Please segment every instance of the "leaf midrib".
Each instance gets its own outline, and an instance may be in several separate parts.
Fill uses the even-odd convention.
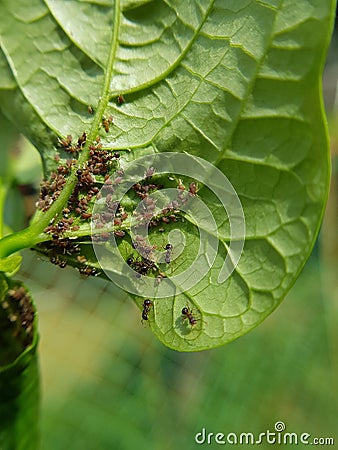
[[[39,223],[43,222],[43,228],[39,225],[39,233],[48,225],[50,219],[57,215],[68,200],[74,188],[77,181],[76,172],[77,168],[82,166],[89,158],[89,145],[96,137],[106,108],[109,100],[110,85],[113,74],[113,69],[118,43],[118,38],[120,27],[120,0],[115,1],[114,19],[112,39],[110,46],[111,50],[107,61],[104,78],[104,82],[101,94],[93,121],[89,132],[87,138],[86,144],[81,152],[76,165],[72,173],[67,180],[66,184],[60,195],[47,212],[40,218]]]
[[[37,211],[33,217],[29,226],[23,230],[5,237],[1,241],[0,257],[7,256],[23,248],[30,247],[38,243],[51,238],[43,233],[45,228],[59,215],[72,193],[77,182],[76,170],[84,164],[89,159],[89,147],[92,141],[96,138],[103,115],[109,100],[110,84],[113,74],[113,69],[118,43],[118,37],[120,29],[120,12],[121,14],[120,0],[115,1],[113,32],[110,46],[111,50],[107,61],[102,91],[91,127],[88,133],[86,142],[81,152],[77,162],[72,172],[69,176],[59,196],[46,212]],[[19,88],[23,94],[22,87],[17,82]],[[8,56],[5,52],[7,60]]]

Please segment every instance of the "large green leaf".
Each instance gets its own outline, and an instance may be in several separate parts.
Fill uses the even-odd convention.
[[[173,152],[201,157],[219,169],[230,181],[242,204],[246,227],[244,251],[234,272],[225,281],[220,275],[231,238],[227,215],[211,186],[212,179],[202,181],[197,195],[209,208],[217,224],[219,241],[218,252],[210,270],[187,291],[164,298],[154,298],[148,315],[152,330],[166,345],[179,350],[194,351],[224,344],[252,329],[276,308],[297,277],[311,251],[320,223],[327,194],[329,170],[327,137],[323,116],[320,78],[333,20],[335,0],[276,0],[114,1],[84,1],[34,0],[30,2],[3,0],[0,10],[1,56],[0,84],[3,88],[0,99],[3,112],[16,123],[37,146],[42,155],[47,173],[53,168],[57,137],[79,136],[86,130],[90,144],[99,133],[104,148],[120,150],[120,166],[146,155]],[[198,245],[198,228],[186,219],[164,227],[166,232],[176,227],[184,232],[189,245],[173,263],[172,275],[193,265]],[[133,251],[129,239],[117,244],[124,259]],[[182,307],[189,307],[197,321],[191,327],[182,316]],[[164,246],[169,238],[155,230],[152,234],[158,247]],[[84,246],[88,244],[89,225],[79,224]],[[59,201],[60,209],[52,208],[48,220],[61,210],[67,200],[67,194]],[[114,123],[105,131],[100,123],[111,115]],[[164,188],[173,187],[163,174]],[[82,168],[87,156],[84,151],[79,162]],[[143,298],[136,295],[136,301],[142,309]],[[126,102],[116,101],[122,93]],[[107,252],[109,245],[102,244],[102,251]],[[198,174],[187,174],[198,180]]]

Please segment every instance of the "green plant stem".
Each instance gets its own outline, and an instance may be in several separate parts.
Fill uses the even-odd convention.
[[[64,187],[59,196],[47,211],[43,213],[35,215],[30,226],[25,229],[7,236],[0,240],[0,257],[6,257],[24,248],[31,247],[38,243],[49,239],[50,237],[44,234],[44,230],[52,221],[56,219],[66,204],[74,189],[77,182],[76,170],[84,164],[89,159],[89,145],[96,137],[102,118],[110,97],[110,85],[113,73],[113,64],[117,48],[120,19],[120,1],[115,1],[114,29],[111,46],[112,50],[108,57],[105,74],[104,82],[102,92],[90,131],[89,131],[86,143],[83,148],[78,159],[77,164],[68,178]]]

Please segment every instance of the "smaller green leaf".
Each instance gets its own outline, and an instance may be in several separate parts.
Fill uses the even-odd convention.
[[[11,255],[11,256],[4,258],[0,258],[0,272],[4,272],[11,276],[18,270],[19,270],[22,260],[22,256],[20,255]]]
[[[7,278],[0,273],[0,408],[0,450],[37,450],[39,441],[39,429],[38,422],[40,398],[39,379],[39,369],[37,353],[38,334],[37,317],[31,295],[21,283]]]

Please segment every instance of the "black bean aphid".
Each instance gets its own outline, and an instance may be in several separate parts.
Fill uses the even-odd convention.
[[[195,182],[191,182],[193,183],[190,183],[189,187],[189,191],[190,195],[196,196],[194,195],[196,195],[198,191],[198,187],[196,183]]]
[[[87,277],[92,276],[97,276],[99,273],[96,269],[88,266],[83,266],[78,269],[81,275],[83,275]]]
[[[117,103],[120,105],[122,105],[125,101],[124,97],[122,96],[124,95],[119,95],[117,98]]]
[[[154,174],[155,172],[155,168],[154,167],[150,167],[146,170],[145,174],[145,178],[151,178]]]
[[[77,144],[77,148],[80,149],[82,148],[86,141],[87,137],[87,136],[86,132],[83,132],[81,136],[78,139]]]
[[[70,149],[72,146],[72,137],[71,135],[67,135],[66,138],[60,138],[58,139],[58,143],[59,147],[64,148],[66,150]]]
[[[113,120],[113,116],[111,115],[107,118],[103,117],[102,122],[102,124],[107,134],[109,131],[110,125],[112,124]]]
[[[157,285],[161,283],[164,278],[166,278],[166,277],[165,273],[164,273],[160,271],[159,271],[155,279],[155,285]]]
[[[114,236],[121,238],[123,238],[125,235],[125,231],[121,230],[114,230]]]

